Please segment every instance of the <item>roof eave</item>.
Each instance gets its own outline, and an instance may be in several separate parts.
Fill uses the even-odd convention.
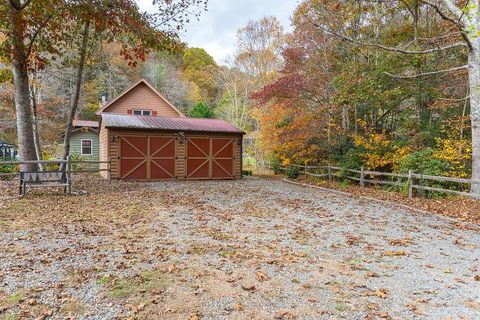
[[[179,132],[200,133],[217,133],[228,134],[241,135],[245,135],[246,133],[242,131],[241,132],[235,131],[212,131],[204,130],[182,129],[176,129],[154,128],[147,128],[139,127],[123,126],[125,127],[119,126],[111,126],[105,125],[105,128],[109,129],[130,130],[139,130],[152,131],[173,132]]]

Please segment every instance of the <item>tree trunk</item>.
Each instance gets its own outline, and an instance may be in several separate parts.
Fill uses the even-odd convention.
[[[472,140],[472,180],[480,180],[480,39],[476,39],[474,43],[474,48],[470,50],[469,59],[469,75],[470,97],[471,120]],[[473,193],[480,193],[480,184],[472,184],[471,191]]]
[[[73,121],[77,112],[80,93],[86,56],[90,27],[90,20],[85,20],[84,30],[82,36],[82,41],[81,46],[79,50],[79,54],[80,58],[76,76],[74,92],[71,103],[68,116],[67,123],[64,135],[64,150],[63,159],[66,160],[70,152],[70,140],[72,132]],[[62,164],[62,170],[64,167]]]
[[[43,156],[42,155],[41,145],[39,133],[38,122],[37,101],[35,89],[36,88],[32,87],[32,114],[33,136],[35,149],[37,160],[42,160]],[[43,165],[39,163],[39,167],[40,171],[44,171]]]
[[[29,91],[27,64],[27,51],[24,42],[24,38],[25,32],[22,11],[16,9],[12,6],[10,8],[11,36],[10,34],[13,56],[12,69],[15,92],[15,103],[17,128],[18,150],[19,159],[25,161],[36,160],[36,156],[33,135],[32,112]],[[35,171],[37,168],[36,164],[23,164],[19,166],[21,171]]]

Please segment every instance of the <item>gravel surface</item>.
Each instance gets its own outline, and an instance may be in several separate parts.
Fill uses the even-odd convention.
[[[154,213],[149,219],[140,219],[108,232],[88,228],[88,220],[83,228],[58,226],[48,229],[21,230],[0,234],[0,317],[35,318],[112,319],[132,316],[141,319],[445,319],[480,319],[480,230],[440,216],[414,212],[407,209],[271,179],[248,178],[238,181],[170,182],[138,185],[154,191],[151,207]],[[118,197],[126,196],[119,191]]]

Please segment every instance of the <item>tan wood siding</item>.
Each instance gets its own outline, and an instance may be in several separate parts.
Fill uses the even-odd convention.
[[[241,178],[242,176],[242,146],[243,140],[242,142],[242,137],[237,137],[235,138],[234,149],[234,177],[237,178]]]
[[[103,112],[110,113],[128,114],[128,110],[137,109],[157,111],[157,116],[172,117],[180,117],[179,113],[174,109],[171,106],[144,83],[140,83],[130,91],[106,108]]]
[[[108,156],[108,145],[109,141],[108,136],[109,136],[108,131],[110,130],[106,128],[102,125],[100,129],[99,138],[100,147],[99,152],[99,160],[102,161],[108,161],[109,157]],[[105,171],[100,171],[101,176],[105,178],[109,177],[108,176],[107,172]],[[100,169],[107,169],[108,165],[106,164],[100,164]]]
[[[181,180],[185,179],[185,143],[182,138],[177,138],[177,156],[176,171],[177,179],[181,179]]]
[[[172,132],[168,133],[147,131],[129,130],[110,129],[102,128],[100,136],[101,141],[107,141],[107,143],[102,142],[102,148],[106,149],[105,151],[100,151],[106,153],[108,147],[108,154],[112,162],[111,161],[112,178],[120,179],[120,163],[119,156],[121,152],[119,146],[120,146],[118,137],[123,135],[134,136],[166,136],[170,135],[176,137],[176,156],[177,158],[175,175],[178,180],[185,179],[186,171],[186,160],[185,162],[186,152],[185,141],[181,138],[177,136]],[[190,136],[207,138],[209,137],[216,138],[220,137],[225,138],[230,138],[234,139],[234,171],[233,169],[234,178],[242,178],[241,168],[242,154],[241,145],[240,145],[242,137],[237,135],[225,134],[193,134],[187,134]],[[106,138],[102,138],[102,132],[105,137]],[[115,142],[111,141],[115,138]],[[107,148],[103,146],[107,144]]]

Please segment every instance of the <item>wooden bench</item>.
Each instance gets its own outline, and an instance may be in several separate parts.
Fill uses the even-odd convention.
[[[64,187],[64,192],[70,194],[71,194],[71,181],[70,176],[67,171],[52,171],[48,172],[20,172],[20,184],[19,191],[22,196],[25,196],[27,187],[33,188],[44,187]]]

